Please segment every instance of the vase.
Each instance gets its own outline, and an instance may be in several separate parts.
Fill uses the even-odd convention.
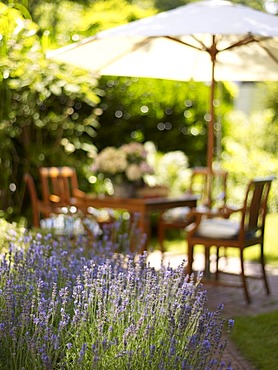
[[[125,182],[120,184],[113,183],[114,195],[114,197],[119,198],[131,198],[135,196],[135,188],[134,184],[126,182],[125,184]]]

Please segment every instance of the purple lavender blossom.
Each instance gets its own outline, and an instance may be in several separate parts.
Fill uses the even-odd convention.
[[[7,254],[3,255],[0,264],[0,288],[1,296],[0,319],[0,368],[4,370],[13,368],[24,369],[34,368],[47,370],[62,369],[135,369],[139,368],[150,369],[231,369],[230,364],[224,364],[221,359],[226,346],[226,341],[222,339],[225,326],[229,332],[233,325],[233,319],[226,322],[221,318],[222,306],[215,312],[208,311],[205,307],[207,295],[199,281],[188,280],[183,273],[184,265],[175,270],[164,266],[158,272],[148,265],[146,253],[135,258],[133,253],[127,253],[130,246],[130,235],[120,222],[115,225],[116,230],[108,228],[102,239],[97,240],[93,247],[100,247],[95,251],[85,238],[77,238],[74,243],[66,237],[55,238],[50,235],[20,236],[17,241],[15,236]],[[132,237],[136,234],[133,228]],[[120,254],[119,248],[123,248]]]

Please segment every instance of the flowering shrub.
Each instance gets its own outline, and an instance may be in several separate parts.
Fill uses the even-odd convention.
[[[187,156],[183,152],[178,150],[165,153],[158,152],[155,146],[152,142],[147,142],[145,145],[148,151],[148,158],[149,162],[154,170],[154,173],[146,177],[146,183],[151,186],[159,185],[160,186],[167,186],[169,190],[171,196],[177,196],[183,194],[188,188],[190,181],[190,177],[191,171],[189,167],[188,160]]]
[[[84,239],[80,238],[75,244],[65,238],[56,240],[49,234],[44,236],[39,233],[33,237],[27,233],[10,243],[9,251],[2,256],[0,271],[1,302],[0,307],[0,366],[1,370],[34,369],[44,370],[107,369],[168,369],[232,369],[221,360],[227,342],[221,338],[225,327],[229,330],[232,323],[221,318],[221,307],[215,312],[208,311],[205,307],[207,296],[199,280],[196,284],[185,278],[182,265],[176,270],[164,267],[157,271],[150,267],[146,261],[146,255],[140,255],[137,260],[131,257],[106,253],[99,255],[93,253],[84,258]]]
[[[102,173],[109,178],[117,183],[121,183],[125,181],[132,182],[137,182],[143,179],[146,174],[150,174],[153,172],[152,168],[148,165],[147,160],[147,153],[142,144],[133,142],[131,143],[122,145],[120,148],[111,147],[107,147],[100,152],[96,157],[93,167],[94,172]]]

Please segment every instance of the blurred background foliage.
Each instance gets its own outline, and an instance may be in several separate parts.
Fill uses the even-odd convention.
[[[209,86],[203,83],[131,78],[116,78],[102,77],[99,82],[99,86],[106,92],[99,105],[101,115],[99,116],[100,127],[94,142],[98,148],[103,148],[107,143],[107,135],[111,144],[117,146],[120,140],[127,141],[134,140],[142,142],[153,141],[159,151],[164,152],[181,150],[188,156],[190,165],[206,165],[207,124],[209,117],[207,113],[209,109],[208,105],[210,90]],[[216,99],[215,103],[218,114],[222,116],[231,109],[232,96],[230,90],[223,84],[221,100]]]
[[[86,191],[99,191],[98,186],[89,182],[92,152],[97,151],[108,145],[120,145],[133,140],[141,142],[152,141],[160,153],[180,151],[186,156],[186,166],[204,165],[206,161],[206,132],[209,95],[209,86],[202,83],[130,78],[102,77],[98,81],[84,71],[65,65],[58,65],[45,59],[45,51],[77,41],[97,32],[191,2],[182,0],[108,0],[58,1],[23,0],[0,2],[0,53],[1,57],[0,66],[0,215],[10,220],[16,220],[28,214],[29,201],[26,197],[24,184],[22,180],[24,172],[30,171],[36,181],[38,167],[45,165],[72,165],[77,168],[80,187]],[[222,167],[229,169],[232,192],[228,195],[235,200],[239,197],[241,185],[248,177],[277,172],[278,166],[276,158],[277,128],[277,83],[265,83],[257,84],[263,91],[263,99],[253,115],[236,114],[232,108],[237,91],[231,83],[218,83],[216,103],[218,150],[218,157]],[[262,0],[235,1],[263,10],[266,3]],[[272,209],[277,210],[278,197],[276,185],[272,195]],[[170,185],[172,174],[168,180]]]

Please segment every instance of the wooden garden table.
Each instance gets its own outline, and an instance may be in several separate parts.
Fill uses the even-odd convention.
[[[138,225],[142,232],[146,234],[147,238],[146,245],[151,234],[150,223],[150,218],[151,214],[156,212],[160,213],[170,208],[183,206],[192,207],[190,208],[196,207],[198,197],[194,195],[185,195],[183,196],[170,198],[166,197],[140,198],[126,198],[104,197],[100,197],[86,196],[86,207],[102,208],[111,209],[125,210],[132,214],[139,213]],[[144,249],[147,249],[145,244]]]

